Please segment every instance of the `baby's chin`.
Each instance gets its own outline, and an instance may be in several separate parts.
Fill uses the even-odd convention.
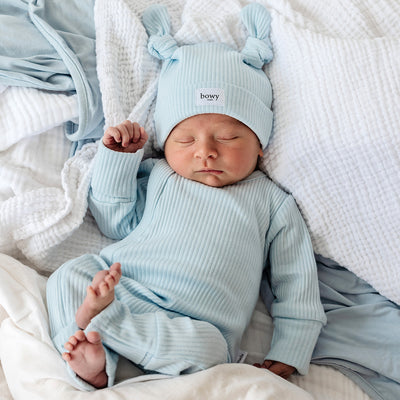
[[[211,187],[220,188],[234,184],[240,181],[242,179],[235,179],[227,176],[223,173],[219,174],[215,174],[209,173],[211,174],[197,174],[190,176],[184,176],[185,178]]]

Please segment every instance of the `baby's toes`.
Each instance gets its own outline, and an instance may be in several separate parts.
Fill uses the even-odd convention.
[[[71,354],[67,352],[66,352],[62,354],[62,358],[63,360],[68,362],[72,360]]]
[[[76,347],[78,343],[78,339],[75,336],[71,336],[68,341],[64,344],[64,348],[69,351],[71,351]]]
[[[78,331],[72,336],[71,336],[65,344],[64,347],[66,350],[71,351],[76,347],[78,343],[84,340],[85,340],[85,335],[83,331]]]
[[[99,333],[95,331],[90,331],[92,332],[88,332],[87,337],[86,337],[88,342],[92,344],[100,344],[101,342],[101,337]]]
[[[75,336],[71,336],[66,343],[66,345],[72,346],[73,347],[77,345],[78,341],[78,340]]]
[[[73,336],[75,338],[80,342],[85,341],[86,339],[85,333],[81,330],[77,330]]]
[[[75,345],[73,344],[69,341],[64,344],[64,348],[69,351],[71,351],[75,348],[76,344]]]

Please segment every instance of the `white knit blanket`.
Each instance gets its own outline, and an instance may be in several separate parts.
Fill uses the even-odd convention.
[[[82,183],[85,179],[81,172],[75,168],[72,159],[64,166],[69,150],[69,145],[63,137],[62,123],[78,115],[76,96],[66,96],[62,94],[51,94],[34,89],[11,87],[4,89],[0,94],[0,130],[2,139],[0,145],[0,251],[15,256],[28,258],[30,263],[42,269],[44,253],[72,233],[66,217],[71,221],[72,214],[78,215],[79,224],[81,223],[83,210],[78,208],[78,197],[83,200],[84,195],[77,195],[82,189]],[[83,187],[86,193],[87,187]]]
[[[275,13],[272,28],[272,40],[276,56],[268,71],[273,86],[275,124],[273,137],[263,163],[272,178],[294,195],[310,229],[315,251],[336,261],[367,281],[382,294],[400,304],[400,60],[400,4],[397,0],[327,1],[304,2],[303,17],[294,19]]]

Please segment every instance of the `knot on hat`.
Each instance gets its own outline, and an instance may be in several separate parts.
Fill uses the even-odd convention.
[[[170,34],[166,34],[162,36],[156,35],[150,36],[148,43],[148,49],[149,53],[158,58],[162,60],[171,58],[173,54],[178,48],[177,42],[174,39]]]
[[[178,46],[175,40],[170,34],[170,19],[166,7],[161,5],[152,5],[144,13],[142,19],[144,25],[149,36],[148,47],[149,53],[162,60],[171,58],[173,54],[178,48]]]
[[[262,40],[254,37],[248,37],[245,46],[241,52],[244,62],[254,67],[261,69],[265,63],[269,63],[273,57],[272,46],[270,42],[266,40]]]
[[[245,7],[244,7],[241,14],[243,23],[246,27],[249,34],[245,46],[241,52],[246,63],[254,67],[261,69],[264,64],[269,62],[273,59],[272,45],[269,36],[270,32],[271,18],[269,12],[264,7],[257,3],[252,3]]]

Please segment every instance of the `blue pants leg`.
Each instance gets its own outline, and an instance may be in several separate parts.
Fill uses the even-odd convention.
[[[100,257],[93,255],[86,255],[69,261],[59,268],[49,277],[46,289],[47,303],[51,335],[54,345],[61,354],[65,351],[64,346],[66,342],[79,328],[75,321],[75,315],[77,310],[82,303],[86,295],[86,289],[91,283],[94,276],[97,272],[108,268],[108,265]],[[118,360],[118,356],[108,348],[104,346],[106,354],[106,366],[110,386],[113,382]],[[78,387],[87,390],[92,390],[93,388],[85,382],[77,377],[75,373],[68,367],[70,373],[76,382]]]
[[[115,300],[105,309],[93,319],[85,331],[96,331],[100,333],[106,352],[109,383],[111,385],[115,376],[117,355],[122,355],[144,369],[174,375],[192,372],[208,368],[214,365],[230,361],[226,340],[218,329],[208,322],[196,320],[161,307],[157,303],[157,297],[149,290],[133,279],[123,276],[115,289]],[[48,280],[47,294],[51,330],[53,340],[58,350],[62,353],[64,343],[79,329],[75,321],[76,312],[86,296],[86,289],[97,272],[109,268],[103,259],[93,255],[86,255],[62,265]]]

